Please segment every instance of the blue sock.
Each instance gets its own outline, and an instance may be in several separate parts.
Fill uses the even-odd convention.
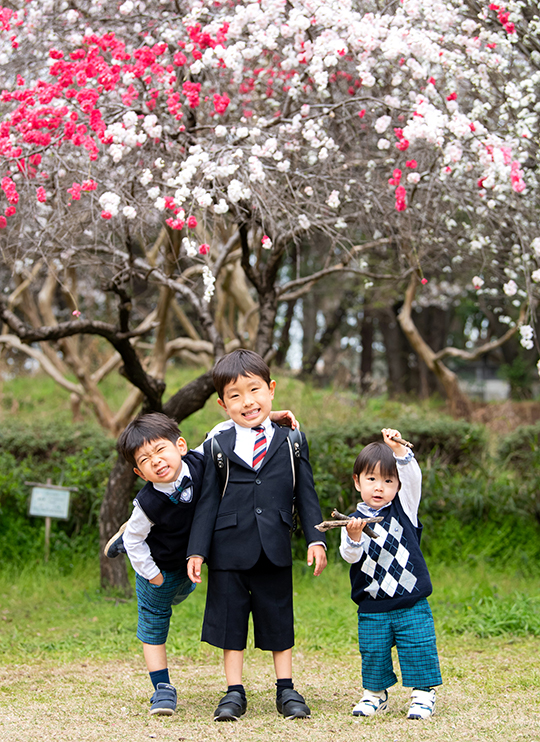
[[[157,689],[157,683],[165,683],[170,684],[170,678],[168,668],[164,669],[150,672],[150,679],[155,689]]]

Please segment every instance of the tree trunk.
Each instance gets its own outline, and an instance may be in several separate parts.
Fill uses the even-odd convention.
[[[104,556],[103,549],[107,542],[129,516],[130,508],[136,476],[132,470],[132,466],[119,456],[110,475],[100,510],[100,574],[102,587],[116,587],[127,594],[131,593],[127,572],[126,560],[121,558],[111,559]],[[212,372],[209,371],[183,387],[167,401],[163,408],[165,413],[179,422],[201,408],[215,390],[212,379]],[[153,411],[146,408],[145,412]]]
[[[421,336],[412,318],[412,306],[418,282],[417,274],[412,274],[405,296],[405,300],[398,318],[401,327],[414,350],[430,371],[434,373],[444,388],[449,404],[451,414],[456,417],[470,419],[472,411],[472,405],[468,396],[463,393],[459,387],[457,375],[453,372],[440,360],[435,358],[435,353]]]
[[[350,292],[345,292],[341,300],[336,307],[327,321],[327,325],[319,341],[313,342],[309,353],[303,362],[302,369],[302,376],[307,377],[313,374],[318,360],[330,345],[335,334],[352,300],[352,296]],[[315,316],[315,327],[316,325],[316,314]]]
[[[360,329],[361,350],[360,371],[360,393],[364,395],[368,394],[371,388],[373,381],[373,341],[374,333],[372,309],[369,305],[364,304],[363,313],[363,317]]]
[[[122,558],[111,559],[105,556],[103,552],[104,546],[128,517],[130,503],[136,478],[131,465],[120,456],[118,456],[109,478],[100,510],[99,522],[100,536],[100,579],[102,588],[114,587],[131,596],[131,587],[128,580],[126,560]]]
[[[287,302],[287,306],[284,324],[281,333],[279,345],[275,358],[275,362],[278,367],[282,367],[285,363],[287,354],[290,346],[290,331],[294,315],[295,308],[297,300],[295,299]]]
[[[411,392],[414,388],[414,370],[410,368],[408,361],[410,350],[406,337],[400,327],[396,314],[397,309],[393,307],[388,307],[377,311],[378,324],[384,341],[388,375],[388,392],[391,397]]]

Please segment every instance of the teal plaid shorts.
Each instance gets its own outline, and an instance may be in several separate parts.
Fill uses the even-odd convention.
[[[165,643],[168,635],[170,620],[172,613],[172,606],[183,602],[195,588],[195,584],[188,578],[184,570],[162,572],[164,580],[161,586],[154,585],[140,575],[136,573],[136,591],[138,603],[138,619],[137,638],[146,644],[159,645]]]
[[[358,627],[359,647],[362,659],[362,680],[364,689],[375,691],[383,691],[398,681],[393,669],[391,647],[396,646],[404,686],[425,689],[442,684],[433,618],[428,601],[424,598],[420,600],[412,607],[374,614],[358,613]]]

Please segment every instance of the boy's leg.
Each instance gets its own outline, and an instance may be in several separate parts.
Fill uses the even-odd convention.
[[[172,605],[185,598],[192,589],[192,583],[182,571],[177,572],[163,572],[164,582],[159,586],[152,585],[149,581],[137,574],[136,579],[136,589],[138,604],[138,623],[137,636],[143,643],[143,652],[152,683],[155,691],[151,698],[150,714],[171,715],[176,708],[176,691],[169,681],[165,642],[167,638],[172,610]]]
[[[436,641],[435,629],[431,610],[427,600],[423,599],[410,608],[395,612],[394,627],[396,643],[402,676],[403,686],[428,690],[435,686],[442,684]]]
[[[413,688],[410,707],[407,716],[411,719],[426,719],[432,716],[435,710],[436,691],[433,687],[442,684],[436,641],[435,629],[431,610],[427,599],[422,599],[411,608],[396,612],[395,629],[396,642],[402,675],[402,681],[404,686]]]
[[[393,634],[391,622],[387,613],[375,614],[368,614],[358,613],[358,628],[359,648],[362,659],[362,679],[364,690],[363,696],[359,703],[353,708],[353,716],[368,717],[388,710],[388,697],[387,688],[393,685],[398,681],[393,669],[391,652],[393,644]]]
[[[247,701],[244,687],[242,681],[244,650],[229,650],[225,649],[223,657],[224,661],[224,669],[228,687],[227,693],[220,701],[214,713],[214,721],[236,721],[239,717],[245,713],[247,706]]]

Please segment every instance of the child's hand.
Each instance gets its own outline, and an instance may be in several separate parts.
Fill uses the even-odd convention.
[[[389,429],[385,428],[380,432],[382,433],[384,442],[390,447],[395,455],[399,457],[404,457],[407,453],[409,449],[402,444],[391,439],[394,438],[400,438],[402,437],[399,431],[395,429]]]
[[[188,561],[187,568],[187,574],[190,580],[194,583],[202,583],[201,572],[201,567],[204,560],[200,557],[190,557]]]
[[[354,541],[358,543],[361,539],[362,532],[364,528],[365,524],[362,519],[356,518],[351,518],[346,527],[347,532],[350,538]]]
[[[164,577],[161,571],[155,577],[149,580],[150,583],[155,585],[160,586],[162,585],[164,581]]]
[[[326,549],[320,544],[316,544],[308,547],[307,558],[307,565],[310,566],[315,562],[314,576],[319,576],[327,565]]]
[[[300,425],[297,421],[293,412],[289,410],[278,410],[276,411],[272,411],[269,416],[271,421],[277,424],[290,427],[290,428],[294,429]]]

